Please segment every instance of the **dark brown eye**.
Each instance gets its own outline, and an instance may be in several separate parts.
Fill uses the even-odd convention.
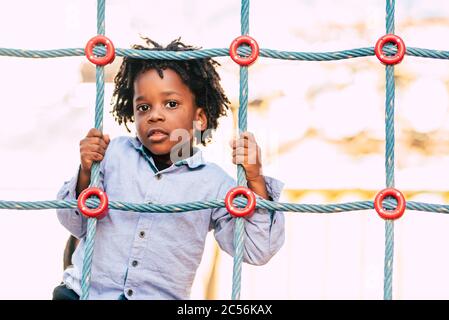
[[[178,105],[179,104],[175,101],[169,101],[166,106],[169,108],[176,108]]]
[[[145,111],[144,112],[148,110],[150,109],[148,108],[150,108],[148,104],[142,104],[138,106],[137,107],[136,109],[141,111]]]

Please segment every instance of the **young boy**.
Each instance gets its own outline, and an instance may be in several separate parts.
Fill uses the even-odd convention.
[[[234,179],[218,166],[204,160],[200,149],[194,146],[194,137],[200,136],[199,142],[206,146],[212,130],[217,128],[217,119],[226,113],[229,102],[223,91],[215,68],[218,63],[211,59],[175,61],[171,60],[144,60],[125,57],[116,77],[112,112],[119,124],[124,123],[126,128],[128,122],[135,122],[136,137],[120,136],[111,141],[108,136],[93,128],[80,143],[81,164],[75,176],[64,184],[56,198],[63,200],[74,200],[89,185],[92,163],[100,160],[100,186],[107,194],[110,201],[166,204],[223,199],[228,191],[237,185]],[[109,209],[108,215],[97,223],[89,299],[187,299],[203,252],[207,233],[212,229],[220,247],[230,255],[234,254],[233,239],[235,219],[223,208],[174,213],[141,213]],[[245,218],[244,262],[256,265],[266,264],[284,243],[284,217],[282,212],[270,212],[265,209],[257,209],[251,217]],[[258,198],[278,200],[283,184],[277,180],[263,175],[259,148],[252,134],[246,132],[231,142],[234,163],[244,167],[248,184]],[[78,299],[81,292],[80,283],[84,253],[87,219],[75,209],[57,209],[58,219],[80,242],[73,256],[73,265],[65,270],[62,284],[54,290],[54,299]],[[150,39],[144,38],[148,46],[134,45],[133,49],[179,51],[196,49],[185,45],[177,39],[164,48]]]

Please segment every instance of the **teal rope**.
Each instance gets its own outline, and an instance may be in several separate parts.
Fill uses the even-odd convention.
[[[386,66],[386,107],[385,111],[386,137],[385,166],[387,187],[394,187],[394,107],[395,91],[394,66]],[[329,61],[371,56],[375,55],[373,46],[332,52],[300,52],[260,49],[260,57],[289,60],[314,61]],[[291,212],[336,213],[373,209],[373,201],[365,201],[325,205],[282,203],[263,200],[257,200],[256,208]],[[188,203],[163,205],[119,202],[109,202],[109,209],[149,213],[178,213],[209,208],[224,208],[224,200],[214,200]],[[229,56],[228,48],[223,48],[177,52],[169,52],[147,51],[117,48],[116,56],[125,56],[144,59],[165,59],[178,60],[221,57]],[[84,56],[84,48],[73,48],[50,50],[28,50],[5,48],[0,48],[0,56],[31,58],[51,58],[75,56]],[[388,220],[385,224],[384,299],[392,300],[392,286],[394,239],[394,223]],[[243,259],[244,223],[243,218],[236,218],[234,241],[235,250],[232,299],[240,299],[241,268]],[[60,208],[65,209],[77,209],[77,201],[62,201],[58,200],[29,202],[23,201],[0,201],[0,209],[35,210]],[[83,264],[82,287],[82,300],[88,299],[89,293],[91,267],[97,219],[88,219],[85,258]],[[248,67],[240,67],[240,88],[239,133],[247,130],[248,78]],[[96,67],[96,80],[97,92],[95,114],[95,127],[102,131],[103,123],[104,88],[104,67]],[[449,59],[449,51],[408,47],[405,54],[417,57],[439,59]],[[408,201],[405,208],[411,210],[449,214],[449,205],[433,204]],[[394,33],[395,0],[386,0],[386,33]],[[241,35],[249,34],[249,0],[241,0]],[[97,0],[97,33],[105,35],[105,0]],[[90,186],[99,186],[99,163],[94,163],[92,169],[92,178]],[[238,184],[247,186],[243,168],[240,164],[237,168]],[[396,200],[385,200],[383,206],[391,211],[396,208]],[[396,47],[388,45],[382,50],[386,53],[392,55],[396,53]],[[243,46],[237,50],[239,55],[250,55],[250,48]],[[97,207],[99,203],[98,199],[89,199],[86,204],[91,208]],[[105,47],[96,47],[93,52],[98,56],[105,55]],[[234,202],[238,207],[246,206],[246,199],[238,198]]]
[[[374,47],[367,47],[354,49],[329,52],[304,52],[282,51],[271,49],[260,49],[260,57],[287,60],[310,61],[330,61],[348,59],[363,57],[374,56]],[[154,51],[147,51],[132,49],[126,49],[116,48],[116,56],[146,59],[160,59],[181,60],[222,57],[229,57],[229,48],[206,49],[184,52],[174,52],[166,51],[162,52]],[[28,50],[9,48],[0,48],[0,56],[28,58],[54,58],[78,56],[85,56],[84,52],[84,48],[76,48],[45,50]],[[444,59],[449,59],[449,51],[428,49],[422,48],[407,47],[406,55],[423,58]],[[237,51],[240,56],[249,55],[251,51],[249,48],[241,47]],[[98,56],[105,55],[106,49],[102,47],[95,47],[93,51]],[[396,49],[388,48],[388,44],[383,51],[388,54],[395,55]]]
[[[256,204],[256,208],[288,212],[307,213],[340,213],[374,209],[373,201],[363,201],[334,204],[319,205],[317,204],[303,204],[275,202],[259,199]],[[133,203],[116,201],[110,202],[108,208],[117,210],[139,212],[147,214],[158,213],[179,213],[204,209],[225,208],[224,200],[203,201],[184,203],[160,205],[158,204],[140,203]],[[0,200],[0,209],[27,210],[66,209],[77,209],[77,200],[67,201],[62,200],[40,201],[8,201]],[[449,205],[424,203],[411,201],[407,201],[406,205],[406,209],[416,211],[449,214]],[[398,204],[393,198],[392,200],[383,201],[383,207],[389,210],[394,210]],[[90,199],[85,202],[89,208],[97,208],[99,204],[99,199]],[[245,198],[238,198],[234,200],[234,205],[241,208],[245,207],[246,203]]]
[[[386,149],[385,158],[386,180],[386,187],[394,187],[394,167],[395,169],[394,152],[395,135],[394,128],[394,112],[395,92],[394,65],[386,65],[386,96],[385,109],[386,117],[385,121],[386,133]],[[393,261],[394,261],[394,220],[385,220],[385,247],[384,270],[384,300],[392,300]],[[386,0],[386,34],[394,34],[394,24],[395,0]]]
[[[233,242],[235,250],[233,263],[232,300],[240,300],[241,282],[241,277],[244,247],[245,238],[244,227],[245,222],[244,218],[235,218],[234,238]],[[248,66],[240,66],[240,83],[239,106],[238,120],[239,134],[247,130],[247,116],[248,94]],[[249,0],[241,0],[241,34],[245,35],[249,34]],[[239,164],[237,167],[237,181],[239,186],[247,186],[246,176],[243,166]]]
[[[100,35],[105,35],[105,0],[97,0],[97,34]]]
[[[88,218],[87,225],[87,233],[85,243],[85,251],[83,265],[81,287],[82,291],[81,300],[88,300],[89,294],[92,262],[95,240],[97,220],[96,218]],[[95,118],[95,128],[103,132],[103,118],[104,96],[104,66],[96,66],[96,95]],[[105,35],[105,0],[97,0],[97,34],[101,35]],[[92,166],[91,180],[90,187],[96,187],[100,186],[100,166],[99,162],[94,162]]]

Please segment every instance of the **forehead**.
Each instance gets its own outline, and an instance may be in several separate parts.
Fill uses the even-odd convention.
[[[178,74],[178,73],[171,69],[166,69],[162,70],[163,76],[161,77],[156,69],[149,69],[138,74],[134,82],[134,92],[137,93],[138,92],[143,93],[146,91],[162,90],[167,91],[165,90],[179,91],[179,93],[191,93],[190,88],[186,85]]]

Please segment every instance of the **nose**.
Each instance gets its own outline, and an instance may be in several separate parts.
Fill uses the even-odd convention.
[[[162,108],[160,107],[153,107],[150,111],[148,115],[148,122],[152,122],[161,121],[165,119],[165,118],[162,111],[161,112]]]

